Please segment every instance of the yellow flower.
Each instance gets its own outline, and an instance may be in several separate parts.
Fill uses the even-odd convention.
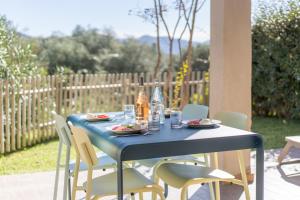
[[[173,109],[174,108],[176,108],[181,100],[181,98],[179,97],[181,89],[182,86],[186,76],[189,70],[189,66],[187,62],[188,61],[184,61],[182,65],[179,70],[180,71],[176,73],[176,80],[174,92],[174,96],[172,104]]]

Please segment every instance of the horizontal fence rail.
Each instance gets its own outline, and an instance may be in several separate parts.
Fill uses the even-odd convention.
[[[53,110],[65,116],[74,113],[102,112],[115,111],[121,111],[124,104],[134,104],[138,94],[138,80],[139,76],[144,76],[145,88],[146,94],[150,97],[155,85],[153,77],[150,73],[124,73],[122,74],[91,74],[81,75],[81,74],[46,76],[40,77],[40,76],[24,78],[16,83],[14,80],[0,80],[0,153],[3,154],[11,152],[46,141],[57,137],[54,127],[54,120],[51,111]],[[191,96],[190,101],[194,103],[204,104],[208,104],[208,82],[207,78],[202,78],[202,72],[192,72],[189,84],[189,88]],[[166,107],[170,106],[173,99],[173,94],[176,82],[172,81],[165,97],[165,103]],[[167,74],[165,73],[158,79],[163,90],[166,84]]]

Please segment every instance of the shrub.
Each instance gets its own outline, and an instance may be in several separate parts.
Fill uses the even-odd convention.
[[[17,83],[22,76],[29,75],[36,70],[35,61],[34,63],[35,57],[31,50],[31,46],[24,41],[20,39],[19,35],[16,32],[9,21],[4,17],[0,15],[0,78],[5,79],[14,79]]]
[[[254,24],[252,28],[253,48],[253,84],[252,88],[253,92],[253,112],[258,115],[284,117],[287,118],[300,118],[300,30],[300,9],[299,0],[286,0],[279,3],[281,4],[265,5],[261,4],[254,20]]]

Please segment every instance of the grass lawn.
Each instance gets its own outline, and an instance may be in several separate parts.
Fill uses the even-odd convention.
[[[56,140],[45,143],[20,151],[8,154],[4,156],[0,156],[0,175],[22,173],[28,172],[45,171],[54,170],[56,165],[58,142],[59,141]],[[283,147],[285,143],[283,138],[287,135],[300,135],[300,120],[296,120],[286,121],[278,119],[272,118],[255,117],[253,120],[252,130],[263,135],[265,140],[265,147],[266,149]],[[74,159],[74,152],[72,152],[72,156]]]
[[[285,144],[285,136],[300,135],[300,120],[284,120],[275,118],[255,117],[254,118],[252,124],[252,131],[262,134],[264,138],[265,149],[278,148],[282,148]]]

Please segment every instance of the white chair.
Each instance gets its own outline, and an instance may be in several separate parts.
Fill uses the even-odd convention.
[[[187,200],[188,187],[196,184],[211,183],[209,184],[216,183],[216,190],[215,199],[220,200],[220,187],[219,182],[231,182],[243,186],[245,193],[246,199],[250,200],[250,196],[247,179],[245,167],[243,154],[241,150],[238,150],[237,153],[242,180],[238,180],[232,175],[222,170],[218,169],[218,158],[217,153],[213,153],[214,161],[214,168],[206,166],[198,166],[182,164],[177,164],[179,163],[169,161],[163,162],[156,166],[153,173],[155,177],[154,176],[154,180],[158,183],[159,179],[163,180],[167,184],[179,189],[181,189],[181,200]],[[247,130],[247,116],[241,113],[227,112],[219,112],[214,118],[221,120],[222,124],[243,130]]]
[[[185,105],[182,111],[182,116],[183,120],[203,119],[207,118],[208,116],[208,106],[202,105],[192,104],[188,104],[186,105]]]
[[[58,185],[59,177],[60,167],[64,167],[65,171],[64,176],[63,199],[63,200],[70,199],[71,199],[71,195],[70,180],[73,175],[75,168],[75,162],[71,161],[70,163],[70,150],[72,145],[73,145],[71,132],[66,122],[65,118],[59,115],[54,112],[51,113],[54,115],[56,131],[57,131],[59,138],[59,142],[57,162],[56,169],[55,181],[54,190],[53,200],[57,200]],[[100,169],[104,170],[110,168],[115,168],[116,166],[116,162],[110,157],[101,152],[97,154],[98,163],[94,166],[94,169]],[[61,165],[61,159],[63,146],[65,146],[66,150],[65,165]],[[80,163],[79,171],[83,171],[88,169],[87,165],[83,163]]]
[[[282,162],[285,157],[289,152],[292,147],[299,148],[300,148],[300,136],[288,136],[286,137],[285,138],[285,139],[287,142],[285,146],[282,150],[278,158],[278,163],[281,164],[282,164]]]
[[[74,175],[73,187],[72,192],[72,200],[75,200],[76,192],[78,190],[83,190],[87,193],[86,194],[85,200],[95,199],[99,199],[103,197],[115,195],[117,194],[117,173],[115,172],[93,178],[93,170],[95,165],[97,165],[97,160],[95,152],[87,135],[83,129],[74,126],[70,126],[72,131],[73,135],[74,146],[76,151],[76,165]],[[163,189],[152,181],[144,176],[136,170],[132,168],[123,169],[124,190],[124,194],[139,193],[139,199],[143,200],[143,192],[152,192],[152,194],[159,196],[161,200],[165,200],[163,193]],[[80,159],[81,160],[86,163],[88,167],[87,181],[81,186],[77,185],[79,170]]]
[[[171,161],[173,163],[192,163],[196,165],[209,166],[209,162],[208,155],[204,154],[199,154],[195,155],[190,155],[180,156],[165,158],[159,158],[149,159],[139,160],[138,163],[149,168],[155,168],[155,167],[160,165],[163,163],[167,163]],[[182,111],[182,116],[183,120],[202,119],[203,119],[208,117],[208,106],[195,104],[189,104],[185,105]],[[213,200],[214,198],[214,194],[212,184],[208,184],[210,185],[210,190],[212,198]],[[169,195],[168,194],[168,186],[169,185],[165,184],[165,196]]]

